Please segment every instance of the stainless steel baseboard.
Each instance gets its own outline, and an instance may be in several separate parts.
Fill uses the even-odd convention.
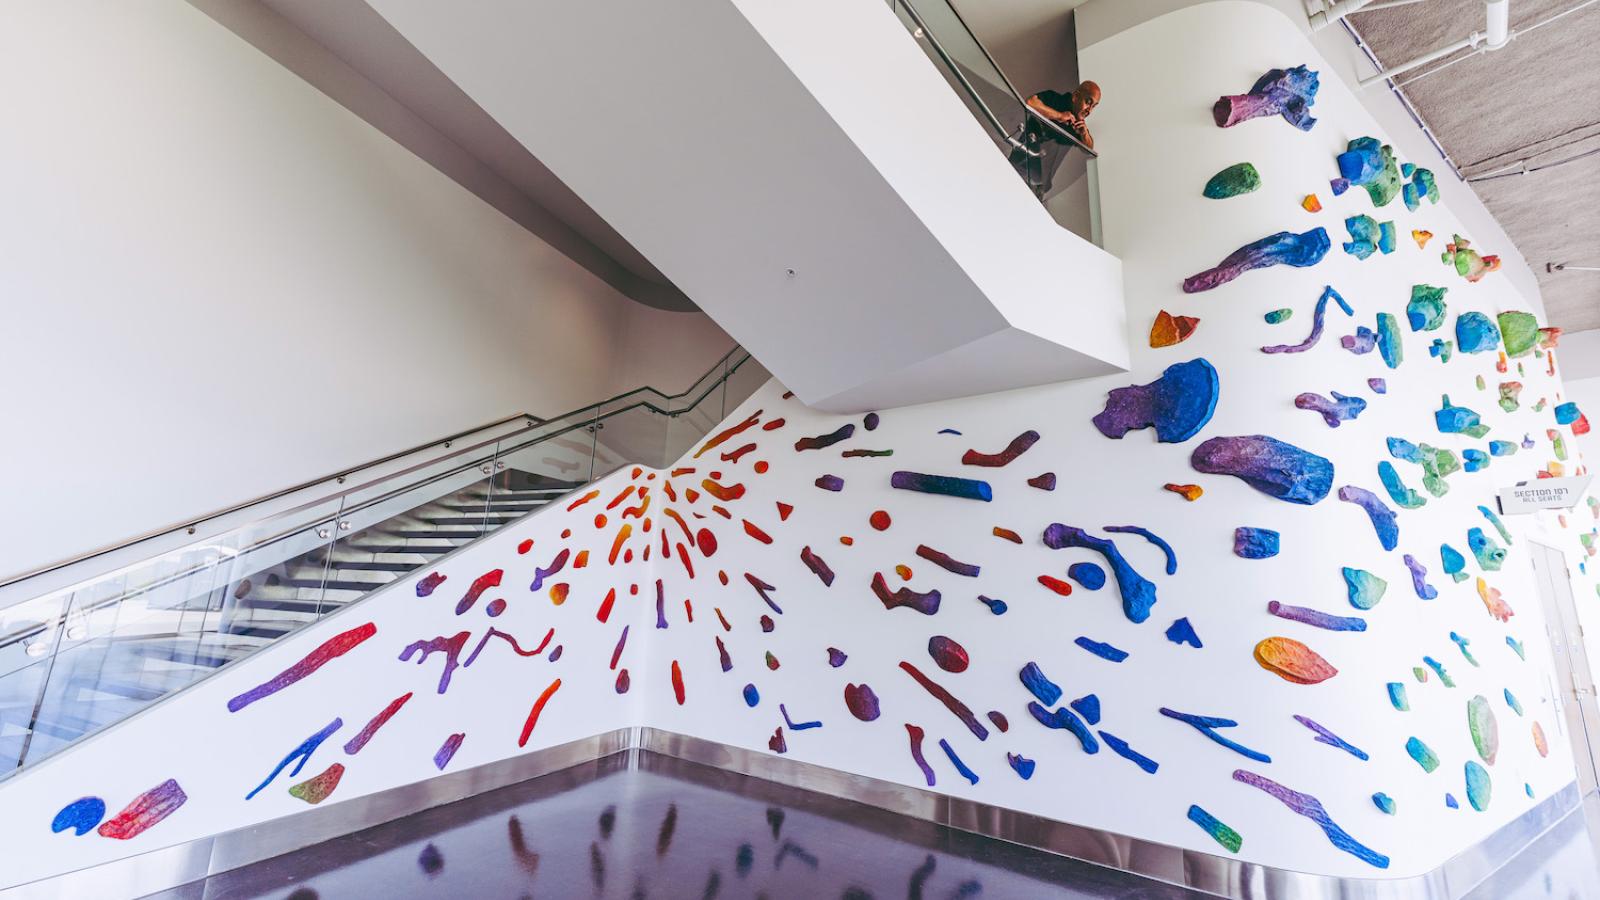
[[[637,767],[641,751],[849,800],[887,811],[1237,900],[1355,900],[1359,898],[1410,900],[1458,900],[1579,806],[1581,798],[1575,781],[1432,872],[1422,876],[1393,879],[1341,878],[1289,871],[1119,835],[662,730],[636,727],[618,730],[255,825],[0,891],[3,898],[136,897],[166,890],[469,797],[623,754],[627,767]]]
[[[1360,898],[1407,900],[1458,900],[1579,806],[1581,799],[1576,781],[1423,877],[1383,879],[1339,878],[1285,870],[1151,842],[958,798],[652,728],[640,729],[640,749],[798,788],[847,799],[889,811],[1236,900],[1354,900]]]

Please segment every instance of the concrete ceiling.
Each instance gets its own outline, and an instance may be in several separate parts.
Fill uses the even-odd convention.
[[[664,275],[362,0],[190,0],[191,3],[474,193],[632,299],[658,308],[686,310],[696,308]],[[594,140],[616,139],[604,133],[605,121],[597,119]]]
[[[1600,328],[1600,272],[1546,272],[1546,263],[1600,266],[1600,43],[1600,3],[1594,3],[1517,38],[1501,50],[1475,54],[1468,50],[1396,77],[1407,97],[1537,274],[1550,323],[1572,332]],[[1483,0],[1425,0],[1408,5],[1354,14],[1350,21],[1386,68],[1401,64],[1486,27]],[[1580,4],[1582,0],[1511,0],[1511,28],[1525,29]],[[1526,174],[1492,175],[1517,170],[1525,160],[1530,170],[1577,157],[1575,161]]]

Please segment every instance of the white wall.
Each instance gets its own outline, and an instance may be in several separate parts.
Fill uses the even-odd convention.
[[[0,77],[11,139],[0,143],[1,275],[9,341],[0,361],[9,439],[0,459],[0,492],[6,511],[0,535],[0,575],[13,573],[518,411],[549,416],[603,397],[623,378],[685,385],[726,348],[726,338],[702,316],[644,310],[192,7],[80,2],[9,7],[0,26]],[[681,354],[617,350],[630,332],[670,347],[682,336]]]

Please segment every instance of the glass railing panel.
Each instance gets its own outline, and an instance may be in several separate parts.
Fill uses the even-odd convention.
[[[1088,165],[1094,156],[1075,136],[1027,109],[1025,95],[1019,92],[950,0],[889,0],[892,9],[947,82],[1005,154],[1014,168],[1058,223],[1088,240],[1098,242],[1093,171]]]
[[[629,396],[602,405],[596,440],[596,476],[627,465],[659,467],[665,464],[670,415],[669,404],[654,397],[641,399]]]
[[[337,478],[337,492],[117,571],[31,599],[0,606],[0,776],[37,761],[368,595],[374,591],[626,464],[665,466],[700,439],[767,376],[737,349],[680,396],[646,388],[547,422],[531,420],[508,435],[502,426],[489,437],[470,437],[415,465],[393,456],[362,477]]]
[[[566,417],[532,435],[520,435],[503,440],[497,445],[487,499],[486,526],[491,531],[503,527],[539,510],[591,480],[594,466],[595,423],[598,409],[593,408]]]
[[[31,735],[31,724],[43,696],[57,644],[64,632],[64,615],[71,598],[71,592],[61,592],[0,608],[0,773],[8,772],[20,766],[27,751]]]
[[[663,466],[668,465],[692,450],[723,417],[723,410],[729,408],[726,398],[727,376],[737,362],[736,357],[724,358],[715,382],[697,386],[696,390],[673,399],[671,415],[667,423]]]
[[[237,530],[71,590],[46,682],[31,721],[23,765],[30,764],[145,707],[315,620],[321,602],[322,574],[317,564],[306,560],[330,542],[338,508],[336,499]],[[274,591],[282,599],[296,592],[303,598],[298,605],[269,602]]]

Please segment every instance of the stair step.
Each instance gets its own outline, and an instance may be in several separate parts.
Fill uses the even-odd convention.
[[[199,650],[192,648],[167,645],[155,645],[135,650],[141,656],[205,668],[218,668],[257,648],[254,647],[240,648],[243,652],[230,656],[224,652]]]
[[[419,546],[396,544],[364,546],[355,549],[376,554],[391,554],[422,555],[431,557],[438,556],[456,549],[457,545]]]
[[[335,591],[349,591],[361,593],[365,593],[383,586],[393,580],[375,581],[364,581],[333,578],[325,581],[320,578],[287,578],[280,583],[284,586],[303,589],[321,589]],[[247,595],[246,602],[250,599]]]
[[[312,599],[294,600],[261,599],[248,597],[238,603],[237,609],[300,613],[306,614],[310,618],[315,618],[319,611],[329,610],[341,604],[327,602],[326,598],[321,601]]]
[[[470,540],[475,539],[484,533],[481,529],[477,530],[393,530],[389,532],[395,537],[403,539],[451,539]]]
[[[78,691],[90,690],[101,693],[107,693],[133,700],[149,702],[166,695],[171,691],[146,686],[136,681],[126,681],[102,678],[98,680],[77,679],[68,683],[69,690]]]
[[[335,570],[407,573],[423,564],[415,562],[375,560],[340,560],[335,565]],[[448,548],[438,548],[443,550]]]
[[[235,625],[231,624],[220,629],[221,633],[244,636],[268,638],[274,640],[288,633],[294,629],[286,627],[279,628],[251,625]]]
[[[505,524],[521,518],[527,514],[522,512],[498,513],[488,513],[474,512],[457,516],[435,516],[425,517],[420,520],[426,523],[436,525],[450,525],[455,524],[479,526],[486,522],[493,524]]]

